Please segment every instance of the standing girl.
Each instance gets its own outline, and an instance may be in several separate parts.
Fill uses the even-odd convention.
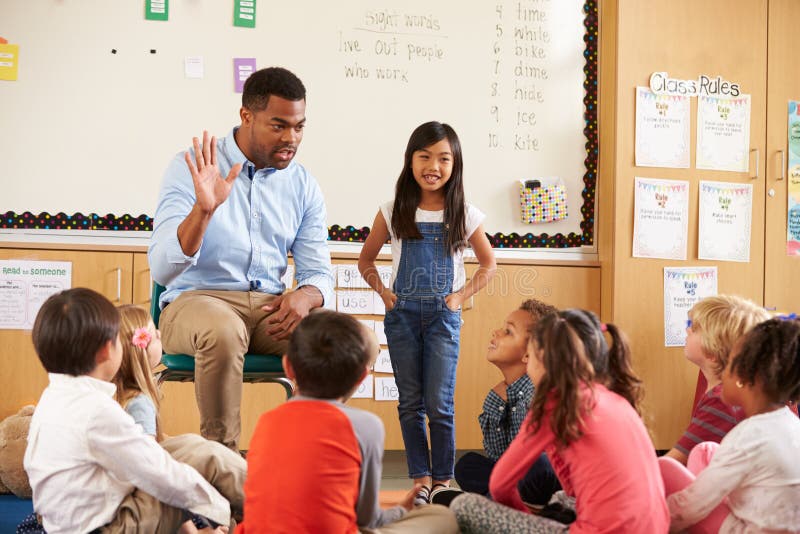
[[[800,532],[800,464],[796,460],[800,439],[800,421],[785,403],[800,400],[800,320],[774,318],[757,325],[734,347],[727,367],[722,376],[722,400],[729,405],[741,407],[746,417],[725,436],[720,443],[703,442],[689,453],[689,470],[671,458],[661,457],[659,461],[666,489],[673,531],[688,529],[689,533]]]
[[[232,518],[241,519],[244,501],[243,485],[246,474],[246,462],[242,456],[222,445],[195,434],[185,434],[167,438],[161,431],[159,413],[161,395],[152,371],[159,364],[162,353],[161,337],[150,316],[145,310],[134,305],[122,305],[119,309],[121,319],[119,337],[123,348],[120,368],[112,381],[116,386],[115,398],[143,429],[145,434],[152,435],[174,459],[192,466],[231,503]],[[192,518],[197,526],[206,526],[198,515]]]
[[[496,503],[474,493],[458,497],[451,503],[463,532],[502,533],[511,532],[550,533],[554,532],[656,534],[668,532],[669,517],[653,445],[637,410],[641,395],[641,383],[632,370],[629,348],[620,331],[612,324],[602,325],[590,311],[566,310],[548,315],[540,320],[531,334],[527,372],[536,387],[527,422],[495,466],[490,478],[490,492]],[[569,526],[531,514],[519,496],[518,484],[542,452],[546,452],[566,495],[575,498],[576,520]],[[602,331],[607,331],[612,340],[611,348],[607,344]]]
[[[484,214],[465,202],[462,172],[463,167],[460,143],[455,131],[447,124],[428,122],[415,129],[410,138],[405,152],[404,165],[396,184],[394,201],[381,206],[359,258],[359,270],[367,282],[381,297],[386,307],[385,330],[399,395],[398,413],[407,456],[409,477],[422,486],[414,503],[424,504],[429,502],[432,491],[449,487],[453,474],[455,456],[454,397],[456,369],[459,347],[462,303],[485,286],[493,275],[496,267],[492,250],[482,226]],[[389,236],[391,240],[393,265],[393,284],[385,288],[376,269],[375,259]],[[470,281],[466,281],[462,255],[469,242],[480,264]],[[425,423],[427,415],[430,434],[430,451]]]

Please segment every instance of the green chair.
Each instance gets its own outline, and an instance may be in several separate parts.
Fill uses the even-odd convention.
[[[287,378],[282,366],[282,359],[280,355],[244,354],[243,382],[250,383],[279,383],[285,390],[287,399],[291,398],[295,392],[293,382]],[[195,360],[193,356],[184,354],[168,354],[164,353],[161,362],[166,368],[156,373],[159,385],[165,381],[190,382],[194,380],[194,366]],[[153,286],[150,309],[154,324],[158,326],[161,311],[158,304],[160,296],[166,288],[154,282]]]

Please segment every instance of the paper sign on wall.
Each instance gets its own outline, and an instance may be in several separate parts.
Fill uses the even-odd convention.
[[[688,312],[697,301],[717,294],[717,267],[664,267],[664,310],[665,332],[665,347],[685,345]]]
[[[164,21],[168,20],[169,8],[169,0],[145,0],[145,16],[146,20],[155,20]]]
[[[736,98],[698,97],[696,168],[701,169],[747,172],[749,164],[750,117],[750,95],[741,95]]]
[[[698,258],[702,259],[750,262],[750,244],[752,209],[752,184],[747,184],[700,181],[699,209]]]
[[[31,329],[39,309],[46,299],[54,294],[71,287],[71,262],[47,262],[20,260],[0,260],[0,329]]]
[[[256,58],[234,58],[234,83],[235,93],[241,94],[243,91],[243,87],[245,82],[256,69]]]
[[[19,52],[19,44],[14,44],[0,43],[0,80],[14,81],[17,80],[18,74]]]
[[[688,168],[690,164],[690,98],[685,96],[657,95],[645,87],[637,87],[636,111],[635,156],[637,166]]]
[[[391,362],[389,351],[384,349],[385,350],[381,350],[372,369],[376,372],[385,373],[393,373],[393,368]]]
[[[632,256],[638,257],[686,260],[687,252],[688,216],[688,201],[689,183],[685,181],[661,180],[635,177],[635,200],[633,246]]]
[[[234,26],[243,27],[254,28],[256,20],[256,0],[234,0]]]
[[[787,255],[794,256],[800,256],[800,102],[790,101],[788,107],[788,145],[789,149],[787,195]],[[781,173],[785,172],[782,168]]]
[[[366,376],[352,396],[352,398],[373,398],[373,375],[368,374]]]
[[[376,401],[397,401],[399,398],[399,394],[394,377],[374,377],[374,397]]]
[[[202,79],[204,76],[204,61],[203,56],[187,56],[185,59],[185,77],[188,79]]]

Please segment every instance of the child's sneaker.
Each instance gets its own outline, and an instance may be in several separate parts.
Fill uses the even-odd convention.
[[[430,504],[431,488],[423,484],[418,491],[413,501],[414,506],[422,506]]]
[[[430,495],[430,502],[433,504],[437,504],[450,507],[449,506],[453,499],[464,493],[462,490],[450,487],[444,484],[438,483],[433,485],[433,489]]]

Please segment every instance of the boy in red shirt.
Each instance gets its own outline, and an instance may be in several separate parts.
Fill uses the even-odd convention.
[[[279,407],[262,415],[252,438],[248,455],[248,475],[245,485],[244,520],[236,533],[337,533],[378,532],[386,534],[403,533],[458,533],[458,527],[453,514],[445,507],[432,505],[412,510],[412,502],[418,487],[409,492],[400,505],[387,509],[380,509],[378,497],[384,444],[384,428],[379,418],[374,414],[344,405],[367,374],[379,351],[376,337],[353,317],[335,312],[323,311],[304,318],[292,334],[284,364],[287,375],[297,383],[298,395]]]
[[[748,300],[737,296],[719,295],[706,298],[696,303],[689,312],[685,350],[686,358],[700,368],[701,376],[705,378],[706,386],[693,411],[690,424],[675,446],[666,455],[675,459],[685,465],[690,451],[699,443],[706,441],[718,443],[745,416],[741,411],[721,401],[721,375],[728,362],[730,352],[735,342],[754,326],[770,318],[768,311]]]

